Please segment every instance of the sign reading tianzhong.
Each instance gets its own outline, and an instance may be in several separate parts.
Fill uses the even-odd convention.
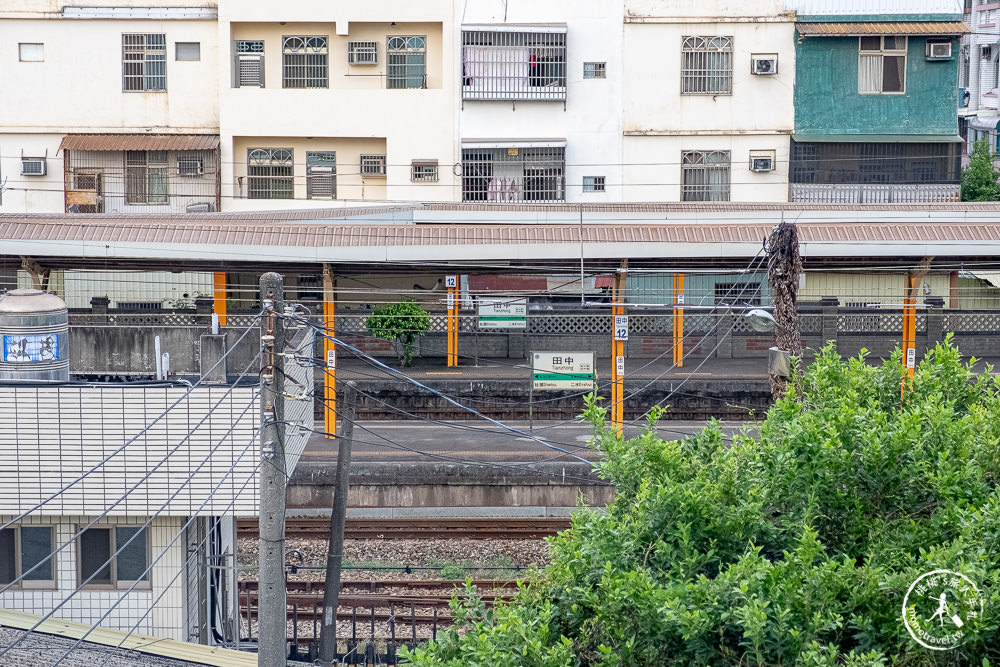
[[[535,352],[533,356],[533,365],[532,369],[533,389],[538,390],[592,389],[594,385],[594,352]]]
[[[478,328],[482,330],[508,328],[515,328],[522,329],[526,328],[527,304],[527,299],[512,299],[508,300],[494,299],[480,300],[478,312]]]

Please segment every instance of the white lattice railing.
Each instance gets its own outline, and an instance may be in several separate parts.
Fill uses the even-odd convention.
[[[796,202],[821,203],[927,203],[956,202],[960,201],[960,186],[956,184],[790,184],[791,201]]]

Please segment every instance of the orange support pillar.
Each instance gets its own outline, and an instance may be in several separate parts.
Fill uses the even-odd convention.
[[[901,383],[901,396],[914,377],[916,345],[916,294],[917,276],[911,273],[906,275],[905,292],[903,311],[902,356],[902,363],[905,370],[905,375]]]
[[[674,333],[673,346],[673,363],[678,367],[683,367],[684,353],[684,311],[683,307],[684,301],[684,274],[674,274],[673,279],[674,288],[673,329]]]
[[[459,322],[458,311],[459,307],[458,300],[458,276],[452,275],[446,277],[448,311],[447,322],[447,367],[458,367],[458,334]]]
[[[213,279],[214,313],[218,316],[220,325],[225,326],[227,323],[227,281],[225,272],[214,272]]]
[[[612,289],[612,315],[613,321],[612,356],[611,419],[614,428],[619,435],[623,433],[624,419],[624,388],[625,346],[628,334],[628,324],[625,318],[625,308],[624,304],[627,275],[627,260],[623,260],[622,265],[615,277]]]
[[[335,343],[329,338],[324,338],[324,430],[327,438],[335,438],[337,431],[336,394],[336,354]],[[334,280],[329,265],[324,263],[323,270],[323,324],[326,334],[331,337],[335,337],[335,301]]]

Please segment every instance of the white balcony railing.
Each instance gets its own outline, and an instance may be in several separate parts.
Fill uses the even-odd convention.
[[[810,203],[935,203],[960,201],[960,185],[956,184],[794,184],[790,185],[790,201]]]

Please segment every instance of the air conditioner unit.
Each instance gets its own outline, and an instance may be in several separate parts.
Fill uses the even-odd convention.
[[[177,161],[177,174],[180,176],[198,176],[204,174],[203,160],[199,158],[179,158]]]
[[[39,176],[47,174],[47,164],[45,158],[22,158],[21,165],[21,175]]]
[[[375,65],[378,63],[377,50],[377,42],[371,41],[353,41],[348,43],[348,63],[352,65]]]
[[[926,57],[937,59],[950,59],[952,56],[952,42],[927,42],[926,47]]]
[[[777,74],[777,55],[769,55],[767,56],[753,56],[751,63],[751,73],[755,75],[772,75]]]
[[[774,158],[770,157],[751,157],[750,169],[754,172],[769,172],[774,170]]]
[[[185,210],[186,213],[208,213],[214,211],[214,203],[210,202],[197,202],[186,205]]]

